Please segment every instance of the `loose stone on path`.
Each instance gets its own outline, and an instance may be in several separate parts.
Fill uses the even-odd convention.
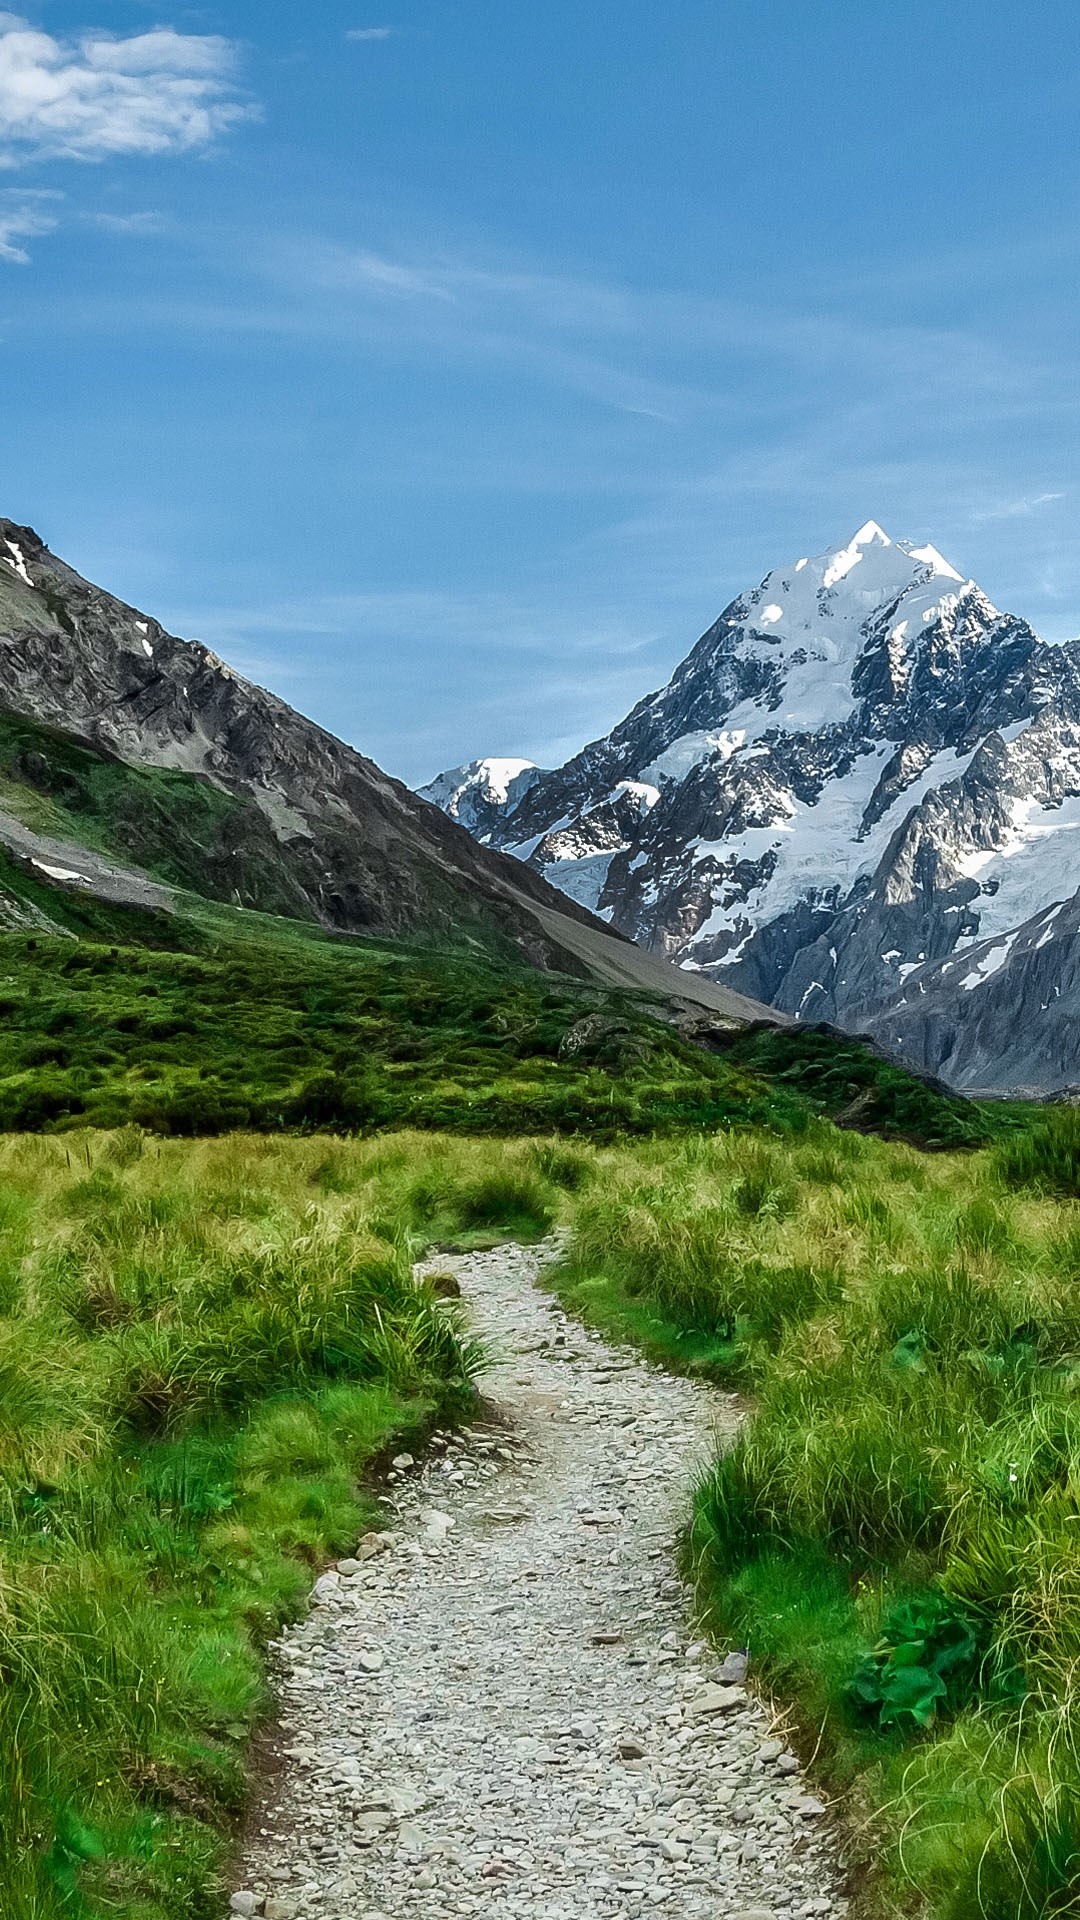
[[[310,1616],[278,1644],[286,1769],[280,1796],[260,1814],[231,1911],[277,1920],[611,1920],[656,1914],[678,1920],[830,1920],[844,1913],[840,1867],[820,1802],[805,1790],[796,1762],[746,1689],[747,1661],[737,1649],[724,1660],[695,1636],[672,1555],[693,1479],[721,1432],[735,1432],[739,1415],[733,1399],[615,1351],[568,1319],[534,1282],[551,1249],[506,1248],[437,1263],[458,1281],[478,1327],[499,1357],[483,1383],[498,1412],[459,1435],[438,1435],[423,1466],[399,1454],[385,1498],[387,1525],[315,1583]]]

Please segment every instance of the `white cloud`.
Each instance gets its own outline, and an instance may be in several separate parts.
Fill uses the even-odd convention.
[[[51,209],[60,196],[52,193],[38,192],[16,194],[4,191],[0,196],[0,261],[23,265],[28,263],[29,255],[21,241],[42,236],[54,230],[58,223]]]
[[[32,159],[59,157],[94,162],[118,155],[158,155],[201,148],[253,110],[237,97],[234,76],[235,53],[232,43],[218,36],[186,35],[164,28],[122,39],[89,32],[65,41],[34,29],[21,17],[0,12],[0,166],[11,167]]]
[[[1066,495],[1060,491],[1048,491],[1000,502],[995,505],[971,512],[971,520],[976,524],[986,522],[1030,517],[1045,506],[1062,500]]]
[[[349,30],[346,35],[347,40],[358,42],[376,42],[388,40],[393,35],[394,29],[387,26],[378,26]]]
[[[164,217],[156,211],[143,211],[124,214],[116,214],[108,212],[98,212],[89,216],[91,223],[102,231],[119,236],[148,237],[159,235],[165,230],[166,224]]]
[[[439,268],[420,269],[393,261],[366,250],[350,250],[331,256],[325,268],[325,284],[413,298],[453,301],[456,297],[452,279]]]

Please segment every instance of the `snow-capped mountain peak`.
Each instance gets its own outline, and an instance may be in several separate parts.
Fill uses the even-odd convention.
[[[895,606],[901,615],[925,624],[939,604],[950,598],[954,600],[974,588],[932,545],[917,546],[907,541],[893,542],[877,523],[869,520],[848,542],[769,573],[755,591],[745,598],[746,626],[780,641],[795,635],[819,637],[839,629],[857,637],[857,632],[876,613]]]
[[[1010,931],[1080,889],[1080,647],[1046,647],[1025,622],[999,610],[930,543],[892,538],[870,519],[847,541],[773,570],[726,608],[660,690],[647,696],[609,733],[552,773],[531,769],[509,781],[506,800],[486,799],[486,761],[449,776],[452,809],[491,844],[508,849],[624,932],[681,963],[803,1017],[870,1025],[903,994],[905,1046],[918,1022],[913,1000],[925,969],[992,937],[994,955],[1011,954]],[[933,1050],[958,1030],[940,1019],[921,1064],[942,1066]],[[939,1009],[954,977],[943,967],[933,991]],[[1042,954],[1039,932],[1014,950]],[[1076,1063],[1061,1079],[1080,1080],[1080,1040]],[[438,781],[426,794],[447,806]]]
[[[997,614],[987,599],[932,546],[893,540],[871,519],[846,542],[768,573],[758,587],[732,602],[664,688],[648,702],[657,749],[643,767],[624,769],[649,781],[661,774],[685,773],[694,758],[715,746],[704,737],[722,727],[726,752],[735,733],[744,746],[779,726],[794,732],[811,732],[848,723],[877,684],[887,703],[909,682],[937,640],[964,645],[968,600],[987,619]]]
[[[420,795],[466,827],[479,839],[484,840],[492,823],[501,816],[503,810],[516,804],[543,773],[532,761],[515,757],[485,756],[442,773],[419,791]]]

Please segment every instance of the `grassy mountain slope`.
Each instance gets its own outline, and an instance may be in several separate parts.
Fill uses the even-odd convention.
[[[933,1144],[971,1145],[991,1132],[994,1118],[851,1046],[839,1095],[828,1061],[809,1061],[795,1084],[765,1063],[710,1052],[683,1036],[663,1002],[623,989],[530,968],[513,952],[340,937],[300,922],[179,897],[172,911],[108,903],[55,883],[31,864],[0,860],[0,897],[11,930],[0,934],[0,1129],[138,1124],[162,1133],[207,1134],[236,1128],[368,1130],[407,1125],[474,1133],[559,1130],[598,1136],[754,1124],[798,1131],[816,1113],[835,1111],[854,1070],[872,1086],[874,1126]]]
[[[313,922],[312,904],[287,853],[259,805],[250,797],[217,784],[204,775],[169,767],[133,765],[23,716],[0,713],[0,845],[21,868],[24,879],[37,884],[38,925],[70,926],[73,913],[53,891],[53,909],[40,890],[51,874],[68,874],[67,891],[75,898],[171,908],[174,889],[269,914]],[[508,961],[524,959],[668,1000],[695,1005],[724,1021],[755,1021],[768,1011],[726,989],[681,974],[584,916],[579,920],[542,900],[521,902],[522,912],[507,922],[483,895],[455,889],[443,871],[430,874],[427,912],[413,933],[490,953]],[[0,924],[27,924],[10,886],[0,897]],[[92,913],[82,914],[79,925],[91,923]]]
[[[192,774],[170,768],[134,766],[79,744],[65,734],[10,713],[0,713],[0,809],[35,832],[67,841],[87,850],[128,861],[152,880],[277,914],[308,918],[307,902],[264,815],[252,801]]]

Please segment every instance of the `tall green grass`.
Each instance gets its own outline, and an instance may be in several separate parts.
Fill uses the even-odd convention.
[[[790,1702],[825,1775],[867,1813],[865,1912],[926,1911],[943,1920],[1041,1920],[1080,1909],[1080,1251],[1076,1116],[1050,1114],[1028,1134],[973,1156],[931,1155],[823,1127],[784,1142],[741,1133],[600,1153],[596,1178],[573,1202],[573,1234],[554,1283],[567,1302],[612,1332],[643,1342],[658,1358],[744,1387],[753,1410],[738,1442],[716,1460],[698,1491],[689,1548],[703,1607],[721,1630],[750,1645],[765,1681]]]
[[[301,1608],[320,1561],[352,1547],[370,1509],[362,1480],[372,1461],[392,1440],[471,1409],[482,1354],[454,1308],[412,1277],[412,1257],[436,1237],[467,1244],[479,1236],[544,1230],[566,1185],[581,1187],[586,1167],[575,1150],[525,1142],[503,1147],[406,1135],[365,1144],[322,1138],[162,1142],[133,1130],[0,1140],[0,1911],[6,1920],[194,1920],[219,1913],[229,1824],[245,1798],[245,1743],[267,1701],[260,1652],[266,1637]]]
[[[199,1920],[218,1911],[229,1823],[244,1800],[244,1746],[265,1701],[261,1644],[302,1603],[317,1565],[352,1544],[365,1516],[364,1472],[390,1439],[470,1405],[480,1355],[454,1311],[411,1277],[418,1250],[570,1229],[554,1284],[576,1310],[666,1362],[740,1386],[752,1411],[741,1438],[703,1478],[688,1544],[704,1612],[753,1650],[758,1670],[800,1719],[822,1772],[864,1817],[864,1912],[926,1912],[938,1920],[1044,1920],[1076,1910],[1080,1853],[1080,1209],[1060,1171],[1069,1128],[1048,1115],[1031,1134],[972,1155],[927,1154],[811,1120],[785,1134],[746,1127],[600,1148],[556,1138],[492,1141],[412,1134],[159,1140],[135,1127],[0,1139],[0,1912],[17,1920]]]

